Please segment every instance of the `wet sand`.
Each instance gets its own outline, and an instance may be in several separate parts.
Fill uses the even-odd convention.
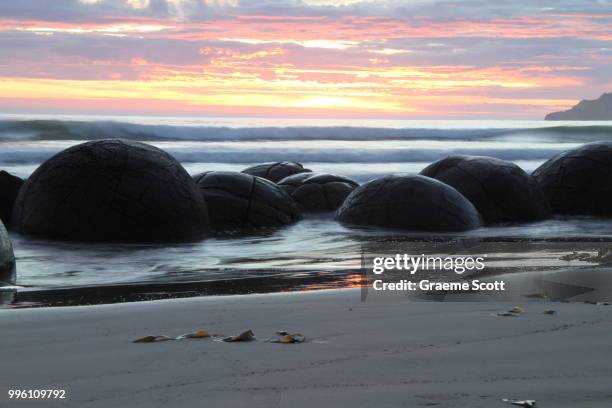
[[[256,407],[401,407],[485,407],[508,406],[500,398],[535,399],[541,407],[609,407],[612,401],[612,307],[579,303],[523,302],[526,313],[518,317],[498,317],[494,314],[515,306],[515,302],[447,303],[416,302],[398,294],[369,294],[366,302],[360,302],[360,290],[349,289],[299,293],[209,297],[107,305],[9,310],[0,310],[0,406],[37,407],[171,407],[194,406]],[[285,345],[258,341],[247,343],[222,343],[207,339],[135,344],[131,340],[149,334],[177,335],[199,329],[232,334],[251,328],[261,341],[281,329],[301,332],[308,337],[308,343]],[[66,388],[67,400],[8,401],[7,388]],[[540,313],[548,307],[558,311],[554,316]]]

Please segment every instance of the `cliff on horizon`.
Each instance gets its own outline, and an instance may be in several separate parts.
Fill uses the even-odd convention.
[[[601,120],[612,120],[612,93],[605,93],[595,100],[583,100],[573,107],[566,111],[556,112],[546,115],[545,120],[590,120],[594,121]]]

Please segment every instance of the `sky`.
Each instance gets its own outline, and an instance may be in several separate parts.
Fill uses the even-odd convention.
[[[593,99],[612,88],[612,0],[497,1],[487,0],[100,0],[22,0],[0,2],[0,112],[291,117],[429,119],[540,119],[548,112],[568,108],[581,99]]]

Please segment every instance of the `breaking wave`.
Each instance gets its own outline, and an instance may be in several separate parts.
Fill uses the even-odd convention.
[[[360,127],[344,126],[322,127],[240,127],[180,126],[140,124],[109,121],[18,120],[0,120],[0,141],[73,140],[92,140],[108,138],[118,138],[147,141],[187,141],[296,140],[336,140],[340,141],[387,140],[478,140],[508,138],[542,138],[577,142],[593,139],[612,139],[612,126],[605,125],[589,126],[557,126],[519,129],[507,128],[473,129],[395,128]]]

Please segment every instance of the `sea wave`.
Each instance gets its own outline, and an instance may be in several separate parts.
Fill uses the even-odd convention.
[[[0,120],[0,141],[71,140],[92,140],[108,138],[120,138],[132,140],[155,141],[215,141],[266,140],[344,140],[349,141],[372,140],[416,140],[420,139],[439,140],[477,140],[505,138],[544,138],[553,140],[580,141],[595,139],[612,139],[612,126],[605,125],[593,126],[557,126],[519,129],[511,128],[467,129],[409,128],[387,128],[340,126],[326,127],[228,127],[153,125],[108,121],[23,120],[14,120]]]
[[[317,162],[322,163],[426,163],[454,154],[489,156],[511,161],[520,160],[546,160],[564,149],[552,148],[524,149],[519,147],[510,149],[506,148],[476,148],[470,147],[446,149],[411,148],[381,149],[340,149],[314,148],[304,149],[299,146],[285,148],[281,150],[251,148],[241,151],[233,149],[209,148],[205,144],[199,148],[177,148],[169,147],[164,149],[179,161],[183,163],[216,163],[243,164],[263,162],[292,161],[307,163]],[[20,149],[0,150],[0,164],[20,164],[41,163],[62,149]]]

